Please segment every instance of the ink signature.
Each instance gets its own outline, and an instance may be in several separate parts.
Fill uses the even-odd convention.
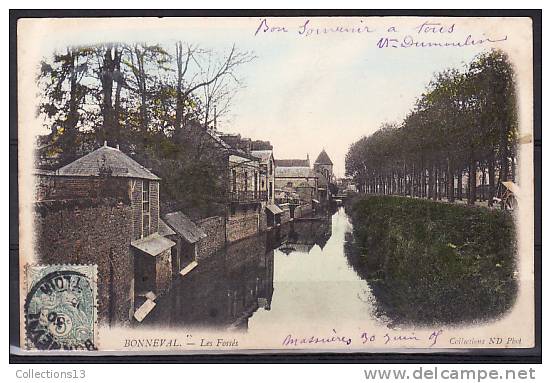
[[[304,346],[320,344],[342,344],[346,346],[350,346],[356,342],[362,345],[370,344],[383,345],[415,346],[420,347],[432,347],[436,345],[440,336],[442,335],[443,329],[434,330],[430,334],[418,335],[414,332],[408,333],[402,333],[398,332],[392,333],[387,332],[382,335],[365,331],[358,335],[357,338],[341,334],[334,329],[327,335],[309,335],[305,336],[289,334],[282,341],[282,346]]]

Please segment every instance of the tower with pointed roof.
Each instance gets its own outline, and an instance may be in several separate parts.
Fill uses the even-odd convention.
[[[324,175],[327,181],[331,181],[333,177],[333,163],[324,148],[318,156],[314,163],[314,170]]]

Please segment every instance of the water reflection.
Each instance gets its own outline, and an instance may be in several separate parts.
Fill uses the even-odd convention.
[[[157,324],[165,326],[182,327],[203,327],[214,328],[225,327],[246,328],[248,319],[259,307],[269,310],[271,303],[273,291],[273,277],[274,263],[273,250],[268,246],[270,242],[266,234],[241,241],[230,246],[222,252],[214,255],[207,260],[201,262],[197,268],[183,278],[176,278],[170,293],[158,299],[156,308],[144,322],[146,324]]]
[[[308,218],[302,221],[292,222],[288,227],[289,230],[282,235],[280,233],[279,238],[282,243],[277,249],[287,255],[305,253],[309,253],[315,245],[319,246],[322,250],[324,248],[332,234],[332,225],[329,217],[319,218]]]
[[[159,325],[182,328],[221,328],[247,330],[250,324],[261,328],[264,324],[280,320],[291,322],[318,315],[328,307],[335,307],[334,300],[342,302],[342,295],[349,295],[363,307],[366,303],[358,298],[368,287],[347,264],[343,251],[344,234],[350,230],[350,222],[342,209],[337,212],[331,212],[324,216],[300,220],[282,226],[264,234],[246,239],[230,245],[222,252],[202,261],[197,268],[183,278],[176,279],[170,293],[157,299],[157,308],[144,320],[144,325]],[[336,310],[334,316],[348,316],[347,312]],[[341,282],[355,282],[352,294],[347,291],[351,285]],[[307,301],[300,301],[302,295],[308,295]],[[331,292],[326,292],[330,283],[336,284],[329,287]],[[337,293],[341,298],[331,297]],[[274,296],[277,303],[274,307]]]
[[[270,311],[257,310],[249,320],[249,330],[261,335],[263,330],[274,324],[289,331],[293,329],[306,326],[330,329],[348,321],[369,325],[380,322],[373,313],[373,297],[370,286],[350,267],[344,252],[345,235],[353,230],[348,217],[342,208],[321,220],[308,220],[297,222],[288,228],[288,232],[281,236],[282,240],[274,248],[274,292]]]

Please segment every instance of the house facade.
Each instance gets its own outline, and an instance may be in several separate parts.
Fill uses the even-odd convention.
[[[259,229],[260,217],[262,201],[266,199],[267,193],[260,191],[260,172],[259,159],[243,151],[233,150],[229,153],[228,167],[229,175],[229,205],[226,223],[226,237],[228,242],[233,242],[258,233]]]
[[[252,150],[251,154],[260,159],[260,176],[261,174],[260,185],[261,191],[266,193],[266,199],[262,201],[260,220],[260,229],[263,230],[279,225],[281,222],[281,217],[283,210],[275,204],[275,177],[276,169],[275,162],[272,150]]]
[[[288,214],[290,220],[300,216],[312,213],[313,206],[316,202],[317,178],[315,172],[310,167],[309,155],[306,159],[281,159],[275,160],[276,169],[275,182],[276,203],[284,210],[284,217]]]
[[[238,134],[219,134],[214,131],[207,131],[215,145],[226,154],[227,162],[227,204],[225,224],[226,243],[234,242],[256,234],[266,229],[266,214],[264,210],[267,205],[269,196],[268,177],[263,166],[261,166],[262,159],[252,154],[252,141],[247,138],[243,138]]]
[[[251,153],[253,156],[258,158],[260,162],[260,191],[267,193],[267,201],[272,204],[274,203],[275,177],[275,163],[273,154],[273,150],[252,150]]]
[[[311,203],[313,199],[316,199],[317,181],[317,177],[312,168],[300,166],[289,167],[276,166],[275,181],[276,191],[284,192],[286,196],[289,194],[291,201],[296,194],[300,202]]]

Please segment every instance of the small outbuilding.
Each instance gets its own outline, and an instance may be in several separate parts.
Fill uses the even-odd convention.
[[[172,262],[174,275],[180,275],[184,276],[197,266],[197,244],[201,239],[206,238],[207,234],[188,217],[180,211],[168,213],[163,217],[166,224],[175,234],[168,236],[176,242],[176,246],[172,250]]]

